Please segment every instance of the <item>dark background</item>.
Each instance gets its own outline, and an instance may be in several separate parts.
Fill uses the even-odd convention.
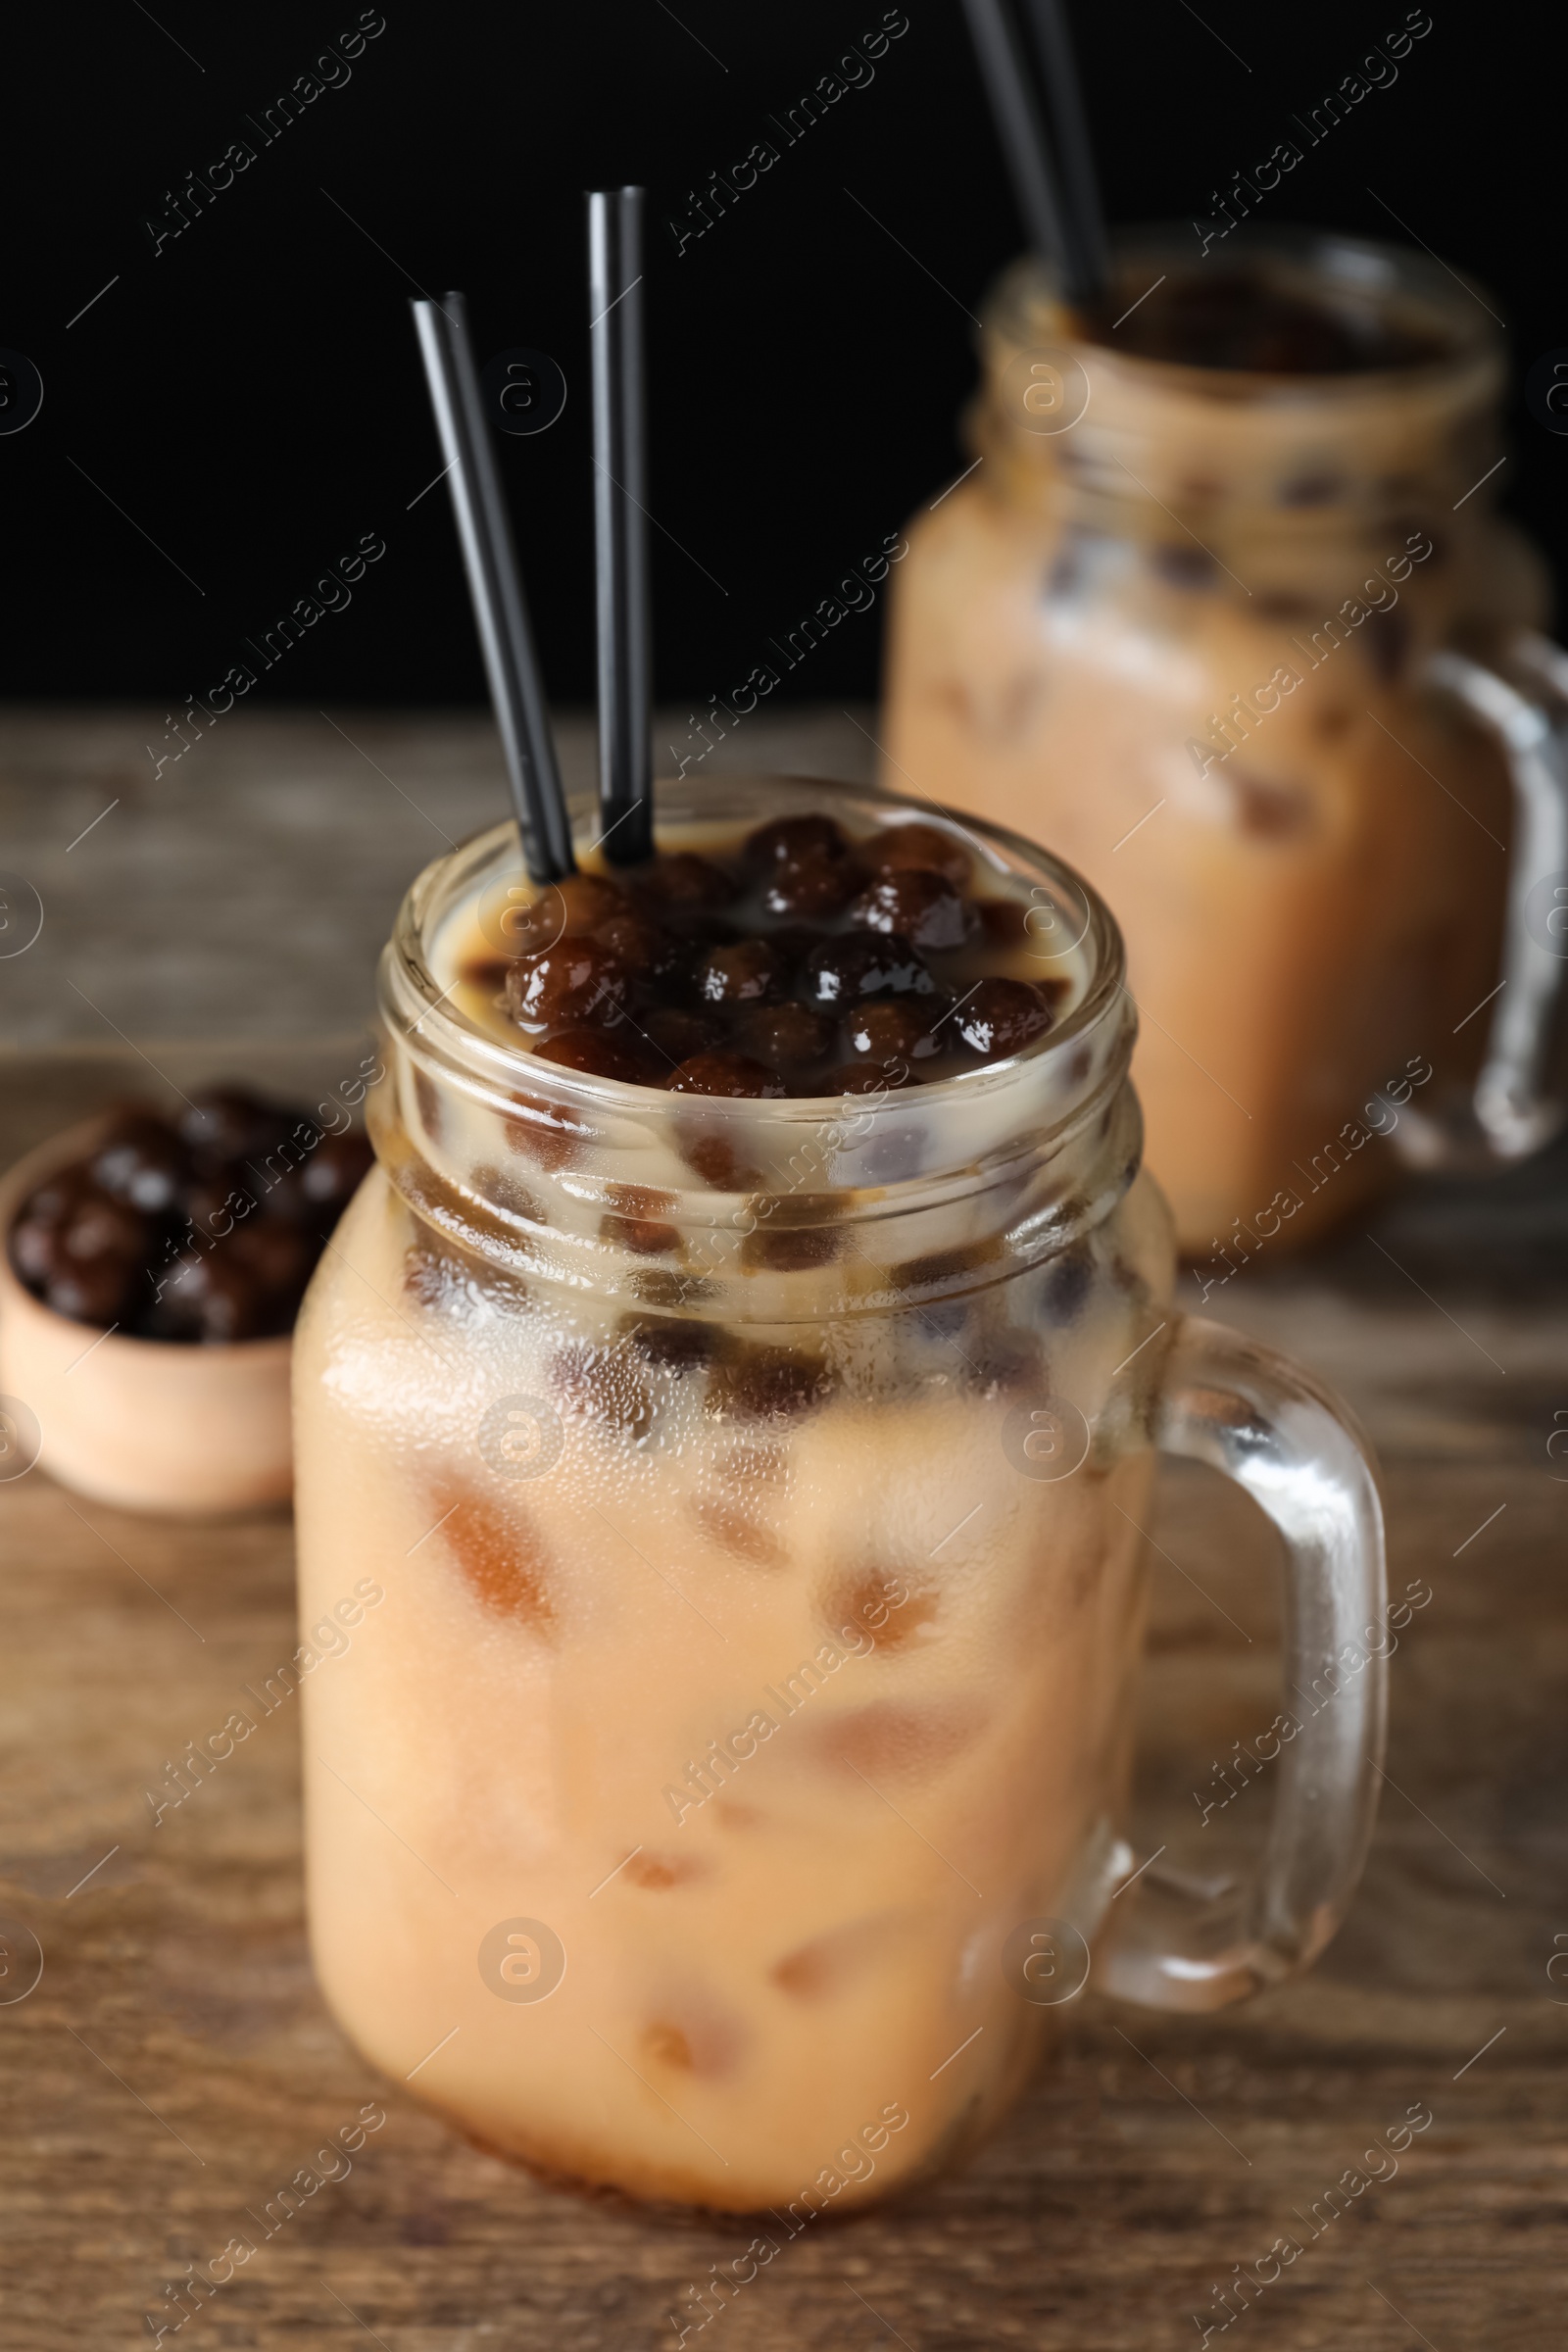
[[[355,0],[251,11],[125,4],[34,12],[8,33],[7,278],[0,340],[35,361],[47,391],[37,421],[0,444],[9,591],[3,691],[29,698],[202,696],[261,632],[367,531],[388,543],[345,612],[325,618],[264,678],[254,698],[468,703],[483,694],[444,485],[409,508],[440,466],[406,302],[416,288],[467,290],[480,359],[514,343],[544,348],[565,368],[570,397],[553,430],[501,446],[549,687],[559,701],[590,700],[593,678],[583,188],[639,179],[649,186],[654,555],[660,696],[696,702],[740,680],[766,645],[961,465],[954,423],[973,372],[969,309],[1021,241],[956,0],[906,0],[907,26],[874,70],[680,257],[665,223],[714,168],[726,172],[856,37],[882,24],[881,0],[608,0],[508,9],[384,0],[385,29],[270,147],[246,123],[361,18]],[[1568,36],[1525,37],[1521,17],[1432,0],[1433,30],[1284,183],[1261,216],[1398,237],[1370,185],[1429,246],[1489,283],[1514,333],[1514,391],[1503,497],[1558,561],[1568,553],[1568,446],[1532,421],[1517,394],[1525,367],[1568,338],[1554,121]],[[1211,189],[1255,161],[1405,13],[1403,2],[1265,10],[1235,0],[1088,7],[1073,14],[1111,219],[1207,217]],[[841,626],[792,684],[811,698],[875,689],[881,607]],[[239,137],[258,159],[156,257],[143,221]]]

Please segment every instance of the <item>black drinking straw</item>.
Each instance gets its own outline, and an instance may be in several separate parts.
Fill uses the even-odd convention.
[[[643,189],[627,187],[588,195],[590,326],[594,435],[601,823],[606,858],[620,865],[637,864],[653,855],[652,761],[652,636],[646,506],[647,494],[646,372],[644,343],[642,233]]]
[[[1108,276],[1107,237],[1083,95],[1062,0],[1023,0],[1041,72],[1045,102],[1054,132],[1067,213],[1077,247],[1077,264],[1086,282],[1076,298],[1081,301],[1103,292]]]
[[[1025,225],[1037,253],[1059,266],[1065,299],[1077,306],[1092,300],[1102,289],[1103,275],[1065,193],[1057,157],[1046,132],[1023,39],[1007,0],[962,0],[995,122]]]
[[[447,466],[453,507],[528,874],[539,885],[558,881],[575,869],[570,832],[539,668],[470,345],[463,295],[449,292],[441,302],[413,301],[431,402]]]

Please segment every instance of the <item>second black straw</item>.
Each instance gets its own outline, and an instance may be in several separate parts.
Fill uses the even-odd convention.
[[[653,855],[652,746],[652,635],[647,528],[647,449],[641,187],[592,192],[588,199],[590,313],[593,400],[597,578],[600,774],[602,839],[606,859],[620,865],[638,864]]]
[[[1102,295],[1107,275],[1106,241],[1080,87],[1060,0],[1027,0],[1027,31],[1016,0],[962,0],[997,129],[1026,227],[1037,252],[1059,272],[1061,290],[1070,305],[1087,306]]]

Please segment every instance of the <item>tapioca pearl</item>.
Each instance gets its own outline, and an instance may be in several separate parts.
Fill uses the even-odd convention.
[[[832,1225],[782,1227],[760,1224],[743,1238],[739,1252],[740,1265],[746,1270],[788,1272],[809,1270],[827,1265],[838,1255],[842,1243],[842,1232]]]
[[[1001,949],[1021,949],[1042,944],[1033,938],[1028,927],[1028,918],[1031,908],[1020,901],[1008,898],[983,898],[972,903],[987,943]]]
[[[615,956],[636,982],[658,990],[673,980],[690,963],[689,946],[666,927],[624,905],[596,926],[593,936]]]
[[[815,1064],[824,1059],[834,1044],[835,1026],[832,1017],[793,1000],[757,1006],[744,1014],[734,1035],[737,1049],[773,1068],[793,1072]]]
[[[682,944],[686,958],[684,967],[663,984],[664,994],[672,1001],[685,1001],[682,991],[689,997],[696,967],[705,953],[713,948],[732,945],[755,930],[755,925],[748,931],[727,917],[698,909],[670,909],[665,918],[667,928]]]
[[[264,1298],[263,1320],[270,1325],[291,1326],[320,1249],[316,1240],[291,1224],[259,1216],[239,1225],[220,1246],[261,1289]]]
[[[62,1224],[43,1217],[31,1216],[24,1211],[13,1226],[9,1238],[9,1253],[13,1269],[28,1288],[39,1288],[64,1260]]]
[[[41,1211],[30,1203],[9,1235],[12,1264],[31,1292],[68,1319],[105,1328],[123,1323],[152,1302],[155,1288],[149,1269],[157,1263],[167,1228],[131,1203],[104,1193],[83,1169],[78,1171],[81,1182],[67,1195],[66,1171],[39,1190],[45,1195]]]
[[[806,1414],[826,1400],[832,1390],[832,1379],[823,1357],[800,1349],[737,1343],[731,1355],[715,1366],[705,1403],[710,1414],[717,1418],[786,1422]]]
[[[1038,1294],[1041,1318],[1052,1328],[1068,1328],[1079,1319],[1092,1292],[1095,1276],[1095,1261],[1092,1250],[1084,1243],[1072,1246],[1047,1267],[1039,1279]]]
[[[536,903],[541,935],[538,944],[543,945],[562,935],[590,933],[628,904],[622,889],[605,876],[579,870],[547,887]]]
[[[553,1643],[559,1633],[558,1612],[552,1590],[555,1567],[544,1539],[519,1500],[509,1497],[506,1505],[452,1473],[434,1477],[423,1490],[432,1531],[459,1570],[472,1596],[489,1615],[516,1622],[541,1642]]]
[[[172,1256],[180,1228],[171,1219],[153,1216],[127,1199],[105,1192],[85,1165],[79,1163],[55,1172],[29,1195],[8,1236],[11,1264],[26,1288],[66,1318],[103,1328],[113,1325],[135,1328],[155,1303],[157,1281]]]
[[[123,1321],[139,1302],[146,1283],[138,1268],[117,1258],[105,1256],[65,1261],[49,1273],[40,1287],[31,1286],[53,1312],[85,1325],[104,1329]],[[172,1270],[179,1277],[187,1261],[183,1261]]]
[[[432,1142],[441,1142],[443,1126],[443,1108],[441,1099],[434,1082],[422,1068],[415,1067],[413,1074],[414,1091],[419,1121],[425,1135]]]
[[[1391,522],[1390,537],[1396,546],[1407,550],[1420,568],[1415,577],[1442,566],[1446,563],[1450,550],[1446,536],[1416,515],[1405,514]],[[1425,546],[1430,550],[1425,555],[1417,556],[1416,549]]]
[[[737,895],[737,884],[731,875],[715,863],[691,852],[663,853],[638,873],[632,886],[636,899],[654,912],[715,910],[731,904]]]
[[[404,1253],[402,1283],[403,1292],[422,1305],[438,1308],[446,1304],[453,1290],[459,1287],[461,1279],[445,1251],[432,1240],[421,1239],[409,1245]]]
[[[711,949],[700,959],[695,976],[696,993],[701,1004],[730,1006],[751,1006],[768,1004],[783,997],[788,973],[787,961],[764,936]]]
[[[629,1296],[661,1313],[676,1314],[703,1309],[713,1304],[718,1293],[718,1286],[707,1278],[670,1269],[650,1267],[637,1270],[628,1277],[625,1287]]]
[[[290,1288],[280,1295],[270,1288],[269,1269],[251,1263],[237,1231],[218,1248],[190,1252],[160,1278],[161,1295],[142,1319],[142,1329],[149,1337],[223,1345],[274,1335],[290,1326],[304,1279],[296,1261]]]
[[[1307,466],[1289,475],[1278,484],[1275,495],[1278,506],[1293,510],[1310,509],[1331,505],[1347,496],[1349,486],[1345,476],[1337,470],[1326,466],[1315,467]]]
[[[732,1050],[719,1049],[700,1054],[681,1064],[664,1082],[669,1092],[728,1099],[782,1099],[786,1090],[779,1074],[752,1057]]]
[[[1220,578],[1220,567],[1215,559],[1200,546],[1184,542],[1157,542],[1149,550],[1147,561],[1152,571],[1167,585],[1185,592],[1211,589]]]
[[[1088,584],[1089,566],[1084,546],[1076,534],[1070,534],[1053,555],[1040,585],[1040,602],[1046,606],[1076,602]]]
[[[1396,682],[1403,670],[1411,640],[1411,627],[1408,614],[1389,609],[1373,609],[1368,612],[1359,629],[1359,640],[1369,667],[1378,684],[1390,685]]]
[[[1287,287],[1261,268],[1239,263],[1212,266],[1217,275],[1179,274],[1117,322],[1108,314],[1126,298],[1122,291],[1107,297],[1090,330],[1106,343],[1119,323],[1126,324],[1116,343],[1137,357],[1188,366],[1289,377],[1328,375],[1401,368],[1452,357],[1453,340],[1393,317],[1352,316]]]
[[[509,1099],[521,1116],[502,1119],[503,1134],[511,1150],[551,1173],[570,1163],[590,1132],[582,1122],[561,1106],[531,1096],[514,1093]]]
[[[838,1222],[854,1214],[854,1200],[842,1191],[822,1192],[804,1189],[808,1175],[815,1181],[826,1161],[814,1161],[812,1171],[799,1165],[795,1181],[783,1191],[759,1190],[743,1203],[736,1222],[746,1233],[764,1225],[775,1229],[814,1227]]]
[[[267,1156],[286,1135],[292,1122],[289,1116],[245,1088],[217,1086],[198,1090],[177,1117],[177,1131],[181,1142],[201,1165]]]
[[[896,1123],[879,1119],[870,1138],[854,1146],[855,1182],[861,1186],[886,1186],[905,1182],[921,1171],[931,1137],[924,1123],[913,1120]],[[858,1090],[863,1093],[874,1092],[874,1082]],[[857,1091],[846,1085],[846,1093]]]
[[[677,1196],[661,1189],[621,1182],[607,1184],[605,1195],[608,1206],[625,1215],[640,1218],[660,1216],[678,1207]]]
[[[857,858],[841,857],[805,856],[781,861],[770,870],[762,891],[762,905],[771,915],[827,918],[840,911],[865,880],[865,868]]]
[[[676,1228],[655,1220],[634,1218],[611,1212],[600,1217],[599,1237],[607,1246],[617,1248],[635,1255],[657,1255],[674,1253],[682,1248],[681,1237]]]
[[[625,1007],[631,993],[630,974],[610,949],[591,937],[569,937],[539,953],[520,959],[509,971],[506,989],[507,1009],[520,1026],[548,1029],[584,1025],[607,1025]]]
[[[609,917],[627,906],[625,891],[619,883],[602,874],[577,870],[551,886],[563,902],[568,932],[587,932],[595,929]]]
[[[949,1009],[947,999],[936,996],[919,998],[874,999],[856,1007],[844,1022],[844,1040],[856,1060],[866,1059],[884,1063],[899,1059],[918,1061],[934,1057],[945,1050],[946,1040],[939,1025]]]
[[[890,1279],[903,1291],[971,1287],[1002,1260],[1004,1253],[1001,1238],[993,1237],[983,1241],[899,1262],[890,1269]]]
[[[64,1224],[83,1199],[102,1193],[88,1167],[78,1161],[53,1172],[38,1185],[24,1202],[19,1217],[52,1230]]]
[[[646,1435],[653,1422],[653,1399],[647,1383],[626,1349],[574,1340],[559,1348],[550,1363],[546,1381],[564,1415],[613,1434],[635,1439]]]
[[[832,818],[817,812],[774,819],[757,828],[746,839],[743,852],[747,864],[764,873],[771,866],[807,856],[838,858],[846,855],[850,846],[844,832]]]
[[[982,981],[957,1007],[952,1024],[971,1052],[990,1059],[1004,1058],[1018,1051],[1052,1026],[1053,1013],[1046,992],[1032,982],[993,976]]]
[[[767,935],[773,948],[785,958],[793,974],[799,973],[823,937],[819,927],[808,922],[783,922],[770,928]]]
[[[724,1192],[751,1190],[761,1181],[759,1171],[750,1164],[741,1142],[726,1131],[694,1122],[677,1127],[675,1141],[681,1155],[710,1190]]]
[[[725,1043],[725,1025],[718,1013],[667,1004],[655,1004],[632,1015],[656,1057],[654,1083],[659,1084],[681,1064]]]
[[[1309,786],[1295,781],[1261,777],[1243,769],[1227,770],[1226,781],[1232,796],[1236,822],[1242,834],[1259,841],[1280,841],[1300,838],[1314,828],[1314,809]]]
[[[967,901],[944,874],[930,869],[905,867],[884,873],[875,878],[851,908],[852,920],[868,929],[906,939],[917,950],[928,953],[954,950],[963,945],[975,928],[976,918]]]
[[[98,1261],[114,1261],[128,1269],[138,1268],[145,1260],[158,1228],[153,1218],[126,1199],[94,1189],[84,1193],[64,1222],[57,1228],[63,1261],[78,1265]]]
[[[522,1279],[461,1248],[449,1238],[426,1227],[404,1250],[402,1291],[419,1304],[448,1314],[465,1314],[483,1308],[516,1314],[527,1308],[530,1295]]]
[[[613,1035],[605,1030],[581,1026],[562,1030],[534,1048],[535,1058],[580,1073],[626,1083],[646,1082],[650,1072],[642,1057],[633,1049],[634,1034],[620,1024]]]
[[[157,1215],[174,1207],[189,1170],[186,1150],[169,1122],[150,1112],[127,1110],[119,1115],[90,1162],[93,1176],[104,1191],[138,1211]]]
[[[1037,1335],[1008,1324],[981,1330],[965,1339],[960,1374],[965,1390],[988,1400],[1043,1394],[1049,1385],[1045,1351]]]
[[[721,1551],[756,1568],[774,1571],[787,1565],[787,1555],[777,1533],[738,1501],[717,1494],[704,1494],[692,1498],[690,1512],[700,1531]]]
[[[706,1369],[723,1349],[725,1336],[717,1327],[698,1319],[633,1314],[622,1317],[616,1335],[643,1363],[676,1374]]]
[[[909,869],[935,871],[960,892],[966,888],[972,874],[972,855],[959,838],[941,827],[917,820],[885,827],[867,847],[869,856],[878,870],[888,872]]]
[[[952,1343],[958,1341],[970,1319],[970,1306],[963,1298],[938,1298],[928,1302],[921,1302],[918,1309],[918,1327],[921,1334],[933,1341]]]
[[[506,951],[510,959],[534,954],[551,947],[566,935],[590,932],[627,903],[620,889],[603,876],[576,871],[558,882],[546,885],[525,902],[509,892],[507,905],[486,928],[493,945]]]
[[[322,1136],[297,1173],[298,1189],[310,1213],[324,1209],[340,1213],[373,1164],[375,1155],[367,1136],[353,1130]]]
[[[1257,616],[1262,619],[1295,622],[1317,615],[1321,619],[1321,613],[1308,598],[1296,591],[1274,588],[1255,591],[1254,606]]]
[[[910,943],[900,936],[861,928],[823,941],[807,959],[804,994],[818,1005],[849,1008],[867,997],[934,993],[937,983]]]

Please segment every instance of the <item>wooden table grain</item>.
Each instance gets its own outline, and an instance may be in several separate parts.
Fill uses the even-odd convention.
[[[1382,1813],[1367,1874],[1346,1928],[1311,1974],[1217,2017],[1170,2020],[1087,1992],[1064,2013],[1061,2046],[1035,2090],[966,2173],[858,2219],[813,2224],[686,2343],[708,2352],[1175,2352],[1225,2316],[1214,2292],[1287,2237],[1302,2251],[1213,2341],[1270,2352],[1544,2352],[1568,2338],[1568,1250],[1563,1154],[1489,1186],[1426,1186],[1308,1260],[1248,1266],[1206,1307],[1295,1354],[1348,1396],[1381,1454],[1393,1588],[1431,1590],[1398,1640]],[[286,1513],[179,1525],[83,1503],[35,1473],[0,1486],[1,1889],[10,1975],[0,1978],[0,2258],[4,2352],[184,2343],[273,2349],[378,2342],[390,2352],[673,2352],[700,2286],[750,2231],[563,2195],[472,2149],[360,2060],[327,2018],[312,1980],[301,1911],[298,1728],[285,1705],[156,1831],[145,1791],[293,1646],[290,1530]],[[1195,1869],[1230,1864],[1255,1844],[1267,1812],[1266,1782],[1202,1817],[1226,1757],[1275,1712],[1273,1542],[1248,1505],[1201,1470],[1162,1473],[1136,1837]],[[143,1003],[124,1043],[28,1000],[29,1046],[0,1062],[0,1161],[111,1096],[241,1066],[281,1086],[323,1080],[363,1012],[325,955],[298,1023],[223,1030]],[[179,2282],[239,2237],[258,2249],[180,2328]],[[1373,2186],[1326,2201],[1411,2109],[1432,2119]],[[82,771],[128,755],[107,720],[74,740]],[[347,2159],[316,2154],[366,2117],[385,2117]],[[30,740],[64,760],[68,722],[37,719]],[[333,2171],[283,2222],[278,2190]],[[8,2000],[27,1972],[29,1931],[44,1954],[36,1987]],[[420,757],[439,764],[440,722],[429,721]]]

